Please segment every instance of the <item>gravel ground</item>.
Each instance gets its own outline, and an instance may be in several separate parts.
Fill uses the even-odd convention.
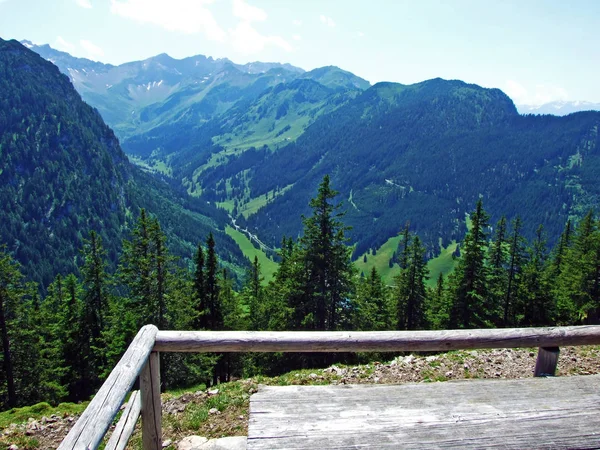
[[[357,384],[370,383],[387,384],[411,382],[430,382],[474,378],[527,378],[533,375],[537,353],[537,349],[497,349],[493,350],[462,351],[437,354],[400,356],[388,362],[374,362],[370,364],[351,367],[335,366],[320,370],[306,371],[280,377],[270,378],[260,377],[236,381],[238,399],[222,409],[210,408],[205,419],[191,429],[184,424],[194,423],[185,416],[195,409],[205,407],[219,395],[233,395],[226,389],[189,392],[176,397],[165,394],[163,400],[163,424],[164,438],[170,442],[168,448],[173,448],[184,436],[196,434],[213,438],[247,433],[247,408],[249,396],[256,391],[259,384]],[[0,431],[0,443],[11,449],[55,449],[77,418],[52,416],[12,425]],[[557,376],[600,374],[600,347],[567,347],[561,348]],[[133,438],[139,440],[139,431]]]

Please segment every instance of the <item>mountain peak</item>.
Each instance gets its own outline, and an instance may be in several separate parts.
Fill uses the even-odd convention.
[[[364,90],[369,88],[371,86],[369,82],[355,75],[336,66],[327,66],[314,69],[301,75],[301,78],[307,78],[312,79],[328,87],[339,90],[354,89]]]

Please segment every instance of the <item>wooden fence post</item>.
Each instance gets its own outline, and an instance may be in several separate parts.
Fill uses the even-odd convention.
[[[539,347],[534,376],[537,377],[550,376],[554,376],[555,374],[559,356],[559,347]]]
[[[141,412],[142,420],[142,441],[144,450],[162,450],[162,444],[161,406],[160,389],[160,377],[159,356],[159,352],[152,352],[149,356],[148,360],[140,375]]]

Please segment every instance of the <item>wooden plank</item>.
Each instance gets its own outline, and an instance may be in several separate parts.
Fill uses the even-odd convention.
[[[144,450],[160,450],[162,447],[162,437],[161,416],[162,418],[160,391],[160,360],[158,352],[152,352],[149,357],[147,363],[142,370],[140,377],[140,385],[142,414],[142,441]]]
[[[262,387],[251,397],[248,442],[248,450],[271,449],[303,449],[326,448],[332,449],[385,448],[419,449],[424,448],[452,449],[467,448],[537,449],[600,448],[600,375],[556,378],[534,378],[515,380],[471,380],[451,382],[396,385],[355,385]]]
[[[133,391],[125,409],[122,414],[120,419],[112,433],[110,438],[104,450],[124,450],[134,430],[141,411],[141,398],[138,391]]]
[[[503,329],[444,330],[438,331],[393,331],[371,332],[260,332],[238,331],[159,331],[156,338],[155,351],[178,352],[348,352],[371,351],[444,351],[462,349],[536,347],[545,347],[583,345],[600,345],[600,326],[575,326],[565,327]]]
[[[538,351],[538,357],[537,355],[536,366],[534,372],[535,377],[549,376],[553,376],[555,375],[559,357],[560,352],[559,347],[541,347]]]
[[[147,325],[140,330],[119,362],[115,367],[79,419],[59,446],[59,450],[73,449],[78,450],[96,449],[104,436],[147,359],[154,345],[155,338],[158,330],[154,325]]]

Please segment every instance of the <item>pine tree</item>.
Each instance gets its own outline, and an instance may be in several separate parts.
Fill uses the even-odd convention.
[[[396,284],[395,295],[397,302],[397,329],[402,330],[413,330],[425,328],[426,322],[425,308],[426,296],[426,292],[425,281],[428,276],[428,271],[425,260],[425,249],[418,236],[415,235],[408,249],[408,257],[404,260],[405,267],[395,279]]]
[[[371,331],[381,331],[391,329],[391,320],[392,313],[389,299],[389,295],[381,277],[374,266],[367,277],[359,280],[354,300],[353,317],[353,329],[358,330]]]
[[[217,359],[214,354],[206,353],[164,353],[165,383],[166,388],[185,386],[201,383],[212,379],[213,371]],[[168,316],[169,328],[175,330],[183,330],[198,329],[193,325],[197,323],[197,303],[195,297],[195,270],[193,274],[185,270],[180,270],[171,282]]]
[[[106,253],[103,248],[101,238],[94,230],[89,233],[89,240],[84,240],[83,256],[84,262],[81,271],[83,278],[83,326],[88,327],[90,340],[86,345],[90,346],[91,365],[94,373],[99,378],[107,364],[105,353],[105,344],[103,338],[109,306],[108,293],[108,276],[106,272]]]
[[[465,238],[461,258],[455,270],[450,277],[450,288],[452,292],[452,305],[450,317],[450,327],[455,328],[466,328],[489,327],[493,322],[493,305],[490,305],[488,295],[488,269],[485,263],[485,258],[487,243],[488,214],[484,211],[482,200],[478,199],[475,211],[471,215],[471,228]]]
[[[408,266],[410,251],[411,236],[409,230],[409,224],[407,223],[402,233],[402,238],[401,242],[398,247],[398,257],[399,265],[401,269],[406,269]]]
[[[201,329],[207,327],[205,322],[206,318],[204,315],[206,307],[205,288],[204,252],[201,245],[199,243],[197,249],[194,259],[195,264],[194,279],[194,290],[193,294],[194,302],[194,318],[193,325],[194,329]]]
[[[521,305],[519,309],[522,316],[520,323],[526,326],[544,326],[553,325],[555,313],[555,304],[550,289],[549,279],[545,276],[544,269],[547,257],[546,242],[542,225],[540,225],[536,231],[536,236],[533,243],[527,250],[528,256],[527,261],[523,268],[522,278],[519,286],[519,293],[518,297]]]
[[[0,331],[2,336],[3,352],[3,380],[6,384],[2,404],[11,407],[17,406],[18,399],[15,384],[15,368],[13,359],[14,343],[12,336],[13,331],[12,326],[18,311],[19,305],[24,292],[23,276],[20,271],[18,265],[6,251],[5,247],[0,247]]]
[[[524,239],[521,234],[522,221],[518,215],[513,222],[513,232],[510,241],[509,258],[507,274],[506,293],[504,298],[503,317],[503,327],[514,326],[516,321],[515,312],[516,295],[524,256]]]
[[[152,280],[152,300],[148,314],[148,321],[157,325],[158,329],[168,329],[167,314],[167,309],[168,295],[172,278],[172,269],[171,264],[173,259],[170,254],[166,246],[166,236],[162,230],[157,219],[155,218],[150,221],[150,237],[152,245],[152,270],[151,274]]]
[[[62,345],[62,351],[65,368],[63,383],[67,387],[70,401],[79,401],[87,398],[92,394],[94,387],[90,377],[95,376],[90,365],[92,355],[89,345],[91,334],[88,328],[78,326],[82,321],[84,314],[84,307],[81,297],[81,287],[76,277],[71,273],[64,280],[64,293],[59,320],[61,331],[60,338]]]
[[[571,220],[568,220],[565,226],[565,228],[553,253],[553,258],[550,267],[550,275],[553,279],[559,276],[561,272],[565,257],[571,245],[573,232]]]
[[[206,265],[204,282],[206,302],[205,315],[206,317],[205,328],[211,330],[223,330],[223,315],[222,306],[220,303],[219,291],[220,289],[218,277],[218,261],[215,248],[215,241],[211,232],[206,240],[207,248]]]
[[[52,326],[46,322],[42,309],[38,286],[34,283],[27,283],[25,294],[21,299],[18,312],[15,316],[14,326],[15,330],[12,337],[12,342],[14,347],[13,356],[17,394],[19,398],[19,403],[29,405],[42,401],[46,401],[56,404],[63,400],[66,392],[60,381],[62,369],[59,365],[61,361],[56,359],[59,354],[59,348],[50,333]]]
[[[261,266],[256,255],[250,268],[247,272],[246,277],[245,284],[242,290],[242,298],[245,304],[247,304],[249,309],[249,330],[267,330],[269,318],[267,315],[262,283],[264,280],[261,275]]]
[[[560,324],[569,324],[580,323],[586,320],[590,314],[596,315],[600,304],[600,232],[597,222],[594,218],[592,210],[581,221],[573,238],[573,243],[566,253],[561,267],[561,271],[557,284],[557,306],[558,320]]]
[[[223,267],[219,281],[219,302],[222,308],[223,322],[223,330],[240,330],[247,329],[247,324],[238,298],[233,288],[233,281],[227,270]],[[220,382],[225,382],[230,380],[233,375],[241,375],[241,359],[240,354],[225,353],[221,355],[216,368]]]
[[[490,304],[493,311],[492,314],[494,326],[502,326],[503,308],[506,298],[508,276],[506,267],[508,258],[508,251],[509,245],[507,241],[507,228],[505,216],[502,216],[496,226],[495,238],[490,246],[488,258],[489,268],[488,280]]]
[[[450,305],[448,303],[448,297],[444,277],[442,272],[440,272],[437,279],[435,288],[431,289],[428,295],[429,300],[426,312],[427,321],[432,329],[446,329],[448,326]]]
[[[492,269],[502,269],[506,262],[506,251],[505,247],[507,243],[506,238],[506,233],[507,229],[506,224],[506,217],[502,216],[498,222],[496,227],[496,231],[495,238],[493,244],[490,249],[489,259],[489,263]]]
[[[342,205],[331,202],[339,194],[330,187],[330,179],[327,174],[319,186],[317,196],[309,202],[313,212],[312,216],[303,218],[304,230],[299,246],[303,269],[302,277],[303,290],[302,297],[303,309],[306,313],[300,323],[293,324],[295,329],[336,330],[349,321],[348,298],[352,288],[352,280],[354,269],[350,258],[351,250],[346,245],[345,231],[349,230],[340,222],[344,214],[338,211]]]
[[[148,314],[153,303],[152,294],[152,282],[151,275],[153,262],[152,257],[150,231],[150,220],[147,216],[146,212],[143,208],[132,233],[132,241],[124,240],[122,253],[119,268],[119,278],[128,291],[126,296],[127,308],[135,318],[132,329],[126,331],[125,342],[130,341],[141,327],[149,322]]]

